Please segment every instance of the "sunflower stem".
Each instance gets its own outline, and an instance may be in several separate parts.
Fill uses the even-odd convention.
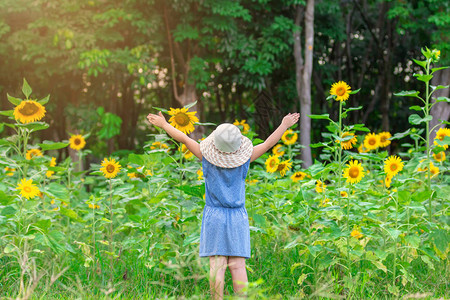
[[[340,140],[339,144],[338,157],[338,189],[340,192],[341,187],[342,166],[342,143]],[[339,138],[342,138],[342,101],[339,101],[339,123],[338,134]],[[339,206],[341,206],[341,196],[339,192],[338,198],[339,200]]]
[[[110,235],[109,239],[110,257],[110,282],[112,285],[113,281],[113,260],[114,256],[113,239],[113,216],[112,197],[112,183],[110,178],[109,180],[109,184],[110,198],[109,205],[111,222],[110,223]]]
[[[429,222],[432,222],[432,207],[431,180],[431,174],[430,151],[430,140],[429,142],[430,137],[429,126],[430,120],[426,121],[426,142],[427,162],[428,166],[427,171],[428,176],[427,177],[427,183],[428,191],[430,191],[429,200]],[[425,100],[426,100],[424,113],[425,111],[425,118],[426,120],[429,115],[429,100],[431,95],[429,92],[429,80],[427,80],[426,83],[426,95]],[[427,59],[426,71],[426,75],[430,75],[430,68],[431,58]]]

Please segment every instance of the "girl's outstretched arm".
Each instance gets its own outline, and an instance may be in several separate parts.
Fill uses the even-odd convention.
[[[279,126],[263,143],[258,145],[254,147],[253,152],[251,158],[251,162],[258,158],[272,147],[279,141],[283,134],[287,129],[293,125],[298,122],[300,116],[299,113],[294,113],[292,114],[290,113],[284,117],[281,124]]]
[[[185,144],[188,149],[197,157],[201,160],[202,156],[199,143],[194,140],[179,130],[175,128],[166,121],[162,113],[160,111],[158,115],[149,113],[147,117],[150,123],[163,129],[173,138],[179,142]]]

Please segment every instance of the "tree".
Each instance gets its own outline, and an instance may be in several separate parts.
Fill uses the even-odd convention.
[[[303,166],[306,168],[312,165],[312,158],[310,145],[311,141],[311,120],[309,116],[311,113],[311,78],[313,66],[314,27],[314,0],[307,0],[305,11],[302,5],[296,5],[295,10],[296,8],[295,24],[298,26],[294,32],[294,53],[296,69],[296,87],[299,98],[301,115],[300,124],[300,142],[303,146],[301,157],[303,161]],[[302,44],[300,32],[300,24],[303,17],[304,12],[305,37],[304,48]]]

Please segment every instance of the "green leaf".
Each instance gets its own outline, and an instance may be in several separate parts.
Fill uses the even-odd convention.
[[[419,74],[413,74],[414,77],[417,77],[418,80],[425,82],[429,82],[433,77],[433,75],[429,74],[431,75]]]
[[[138,164],[136,165],[143,166],[145,162],[144,156],[145,158],[145,155],[140,155],[132,153],[128,156],[128,159],[129,163]]]
[[[14,117],[14,110],[8,110],[6,111],[0,111],[0,115],[1,115],[9,117]]]
[[[28,99],[32,92],[32,90],[25,78],[24,77],[23,82],[22,91],[23,93],[26,97]]]
[[[408,119],[410,124],[417,125],[423,122],[426,122],[431,121],[433,117],[431,115],[425,116],[427,117],[422,118],[418,115],[416,114],[411,114]]]
[[[349,94],[355,94],[359,92],[361,90],[359,89],[349,92]]]
[[[166,109],[153,106],[153,108],[159,111],[166,113],[168,113],[168,110]]]
[[[425,69],[426,69],[427,61],[422,61],[414,59],[412,60],[417,64],[421,66]]]
[[[42,150],[52,150],[61,149],[66,147],[70,144],[69,143],[55,142],[45,140],[43,143],[39,143],[38,145],[40,146]]]
[[[410,244],[413,248],[419,248],[420,244],[420,238],[418,236],[414,235],[409,235],[405,237],[406,242]]]
[[[411,130],[412,129],[409,129],[404,132],[400,133],[393,134],[395,135],[389,139],[391,140],[400,139],[410,134]]]
[[[449,66],[445,66],[443,67],[434,68],[430,69],[432,70],[431,74],[432,74],[437,71],[440,70],[446,69],[450,67]]]
[[[409,109],[417,111],[421,111],[424,109],[421,107],[416,105],[414,106],[409,107]]]
[[[177,188],[189,195],[198,197],[202,199],[203,199],[203,194],[205,193],[205,189],[204,185],[190,186],[192,185],[184,185]]]
[[[76,212],[74,210],[61,207],[60,209],[60,213],[66,216],[75,221],[80,222],[86,222],[81,218],[80,218]]]
[[[438,249],[442,252],[445,253],[450,244],[450,237],[446,231],[442,229],[436,229],[431,232],[430,236],[437,249]]]
[[[184,108],[189,109],[194,106],[196,105],[197,101],[198,100],[195,101],[184,106]]]
[[[44,105],[48,103],[49,101],[50,95],[48,95],[42,99],[37,101],[39,103],[42,105]]]
[[[329,118],[329,114],[323,114],[321,115],[308,115],[308,117],[310,117],[312,119],[323,119],[332,120]]]
[[[422,255],[420,256],[423,261],[427,264],[430,269],[434,270],[435,268],[429,257],[425,255]]]
[[[347,109],[344,109],[345,112],[347,112],[359,110],[363,108],[363,106],[358,106],[360,107],[351,107]]]
[[[418,91],[413,90],[411,91],[402,91],[398,93],[394,93],[395,96],[408,97],[418,97],[418,96],[420,92]]]
[[[55,182],[53,182],[51,183],[45,187],[45,192],[50,196],[55,198],[60,199],[66,202],[70,201],[69,200],[69,193],[65,186],[62,185]]]
[[[195,124],[195,125],[210,126],[215,126],[218,124],[209,122],[204,123],[198,122],[196,123]]]
[[[436,100],[436,102],[446,102],[450,103],[450,98],[446,97],[438,97]]]
[[[20,104],[22,101],[22,99],[17,98],[10,96],[7,92],[7,97],[9,102],[10,102],[14,105],[16,106]]]

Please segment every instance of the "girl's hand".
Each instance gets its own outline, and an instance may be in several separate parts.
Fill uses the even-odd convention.
[[[296,123],[297,123],[300,117],[300,114],[298,113],[290,113],[284,117],[282,121],[282,124],[286,125],[288,128],[292,126]]]
[[[153,114],[148,114],[147,118],[149,122],[156,126],[157,126],[162,128],[167,122],[161,111],[157,114],[159,115]]]

